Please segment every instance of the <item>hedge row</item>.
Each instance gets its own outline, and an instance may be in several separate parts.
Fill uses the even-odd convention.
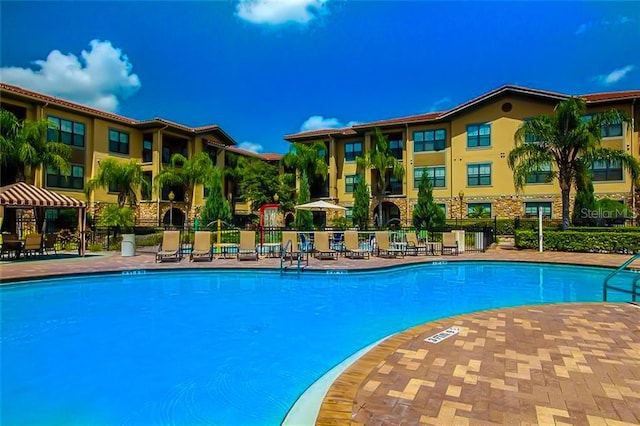
[[[620,253],[628,254],[640,252],[640,233],[634,232],[595,232],[571,231],[544,231],[543,238],[543,246],[544,250],[571,252]],[[522,249],[538,249],[538,233],[534,231],[524,230],[515,232],[515,246]]]

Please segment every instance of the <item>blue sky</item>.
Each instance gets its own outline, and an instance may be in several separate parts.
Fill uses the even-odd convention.
[[[1,1],[0,80],[139,119],[161,117],[191,126],[219,123],[242,147],[261,152],[285,152],[289,146],[282,136],[302,130],[343,125],[446,109],[507,83],[572,94],[619,90],[640,89],[640,2],[483,2],[279,0],[181,2],[157,1],[80,2],[60,1]]]

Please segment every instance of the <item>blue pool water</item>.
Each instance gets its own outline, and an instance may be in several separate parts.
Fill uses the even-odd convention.
[[[307,272],[282,276],[276,272],[183,271],[173,272],[148,272],[143,275],[120,275],[82,276],[0,287],[1,329],[1,424],[100,424],[163,424],[278,425],[298,396],[319,377],[354,352],[386,336],[427,321],[483,309],[552,302],[602,301],[602,283],[608,269],[531,264],[456,262],[365,273],[332,274]],[[620,283],[629,282],[631,273],[620,274]],[[615,293],[609,299],[629,300]]]

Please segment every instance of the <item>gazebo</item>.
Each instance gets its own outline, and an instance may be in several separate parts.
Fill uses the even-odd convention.
[[[78,209],[78,228],[80,231],[80,255],[85,257],[86,213],[86,203],[68,196],[43,188],[28,184],[24,182],[18,182],[6,186],[0,187],[0,206],[7,208],[15,208],[20,209],[33,208],[37,216],[40,211],[40,217],[44,217],[44,209],[49,208],[59,208]]]

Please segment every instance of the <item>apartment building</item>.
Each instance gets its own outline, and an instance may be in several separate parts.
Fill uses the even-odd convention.
[[[308,143],[320,141],[326,145],[328,176],[323,187],[312,188],[312,198],[325,198],[346,207],[348,216],[353,205],[353,194],[356,181],[356,157],[364,155],[371,146],[375,128],[379,128],[387,138],[394,156],[402,162],[405,172],[403,179],[390,179],[386,184],[386,192],[383,202],[383,222],[396,221],[408,225],[417,199],[419,182],[422,174],[427,173],[434,188],[434,197],[450,219],[468,217],[479,211],[490,217],[523,217],[536,214],[540,208],[547,217],[561,218],[560,190],[557,181],[546,183],[546,169],[531,177],[524,189],[519,192],[515,189],[512,172],[507,163],[507,155],[515,147],[514,134],[524,121],[541,114],[552,114],[556,104],[570,95],[517,86],[505,85],[446,111],[429,113],[364,123],[345,128],[316,130],[287,135],[283,138],[289,142]],[[640,118],[640,90],[580,95],[586,100],[589,114],[614,108],[626,112],[632,119],[632,125],[620,124],[602,128],[603,146],[624,150],[640,159],[640,136],[638,125]],[[597,163],[591,168],[596,197],[606,197],[622,201],[636,211],[636,201],[630,177],[618,164]],[[364,176],[368,184],[375,186],[374,176],[369,171]],[[370,208],[373,219],[378,202],[373,198]]]
[[[228,152],[276,163],[282,156],[275,154],[258,154],[236,148],[234,139],[218,125],[191,127],[160,118],[140,121],[0,82],[0,107],[13,113],[21,120],[47,119],[55,125],[48,130],[48,139],[65,143],[72,148],[72,168],[70,176],[62,176],[54,169],[36,170],[33,183],[85,201],[85,183],[95,175],[102,160],[108,157],[126,161],[133,159],[140,163],[150,183],[174,153],[180,153],[188,157],[200,152],[207,152],[217,168],[225,167]],[[193,216],[195,211],[203,205],[205,200],[205,187],[196,188],[196,195],[193,203],[194,211],[187,213],[185,209],[183,188],[179,186],[168,186],[156,191],[151,190],[140,194],[136,217],[141,221],[168,223],[170,217],[177,226]],[[89,211],[96,214],[104,205],[117,202],[117,194],[106,189],[101,189],[94,192],[88,201]],[[15,173],[9,166],[0,171],[1,185],[9,184]],[[249,200],[236,203],[236,211],[241,214],[251,213]],[[58,211],[52,210],[47,212],[48,218],[54,219]],[[171,192],[175,195],[173,200],[168,200]]]

